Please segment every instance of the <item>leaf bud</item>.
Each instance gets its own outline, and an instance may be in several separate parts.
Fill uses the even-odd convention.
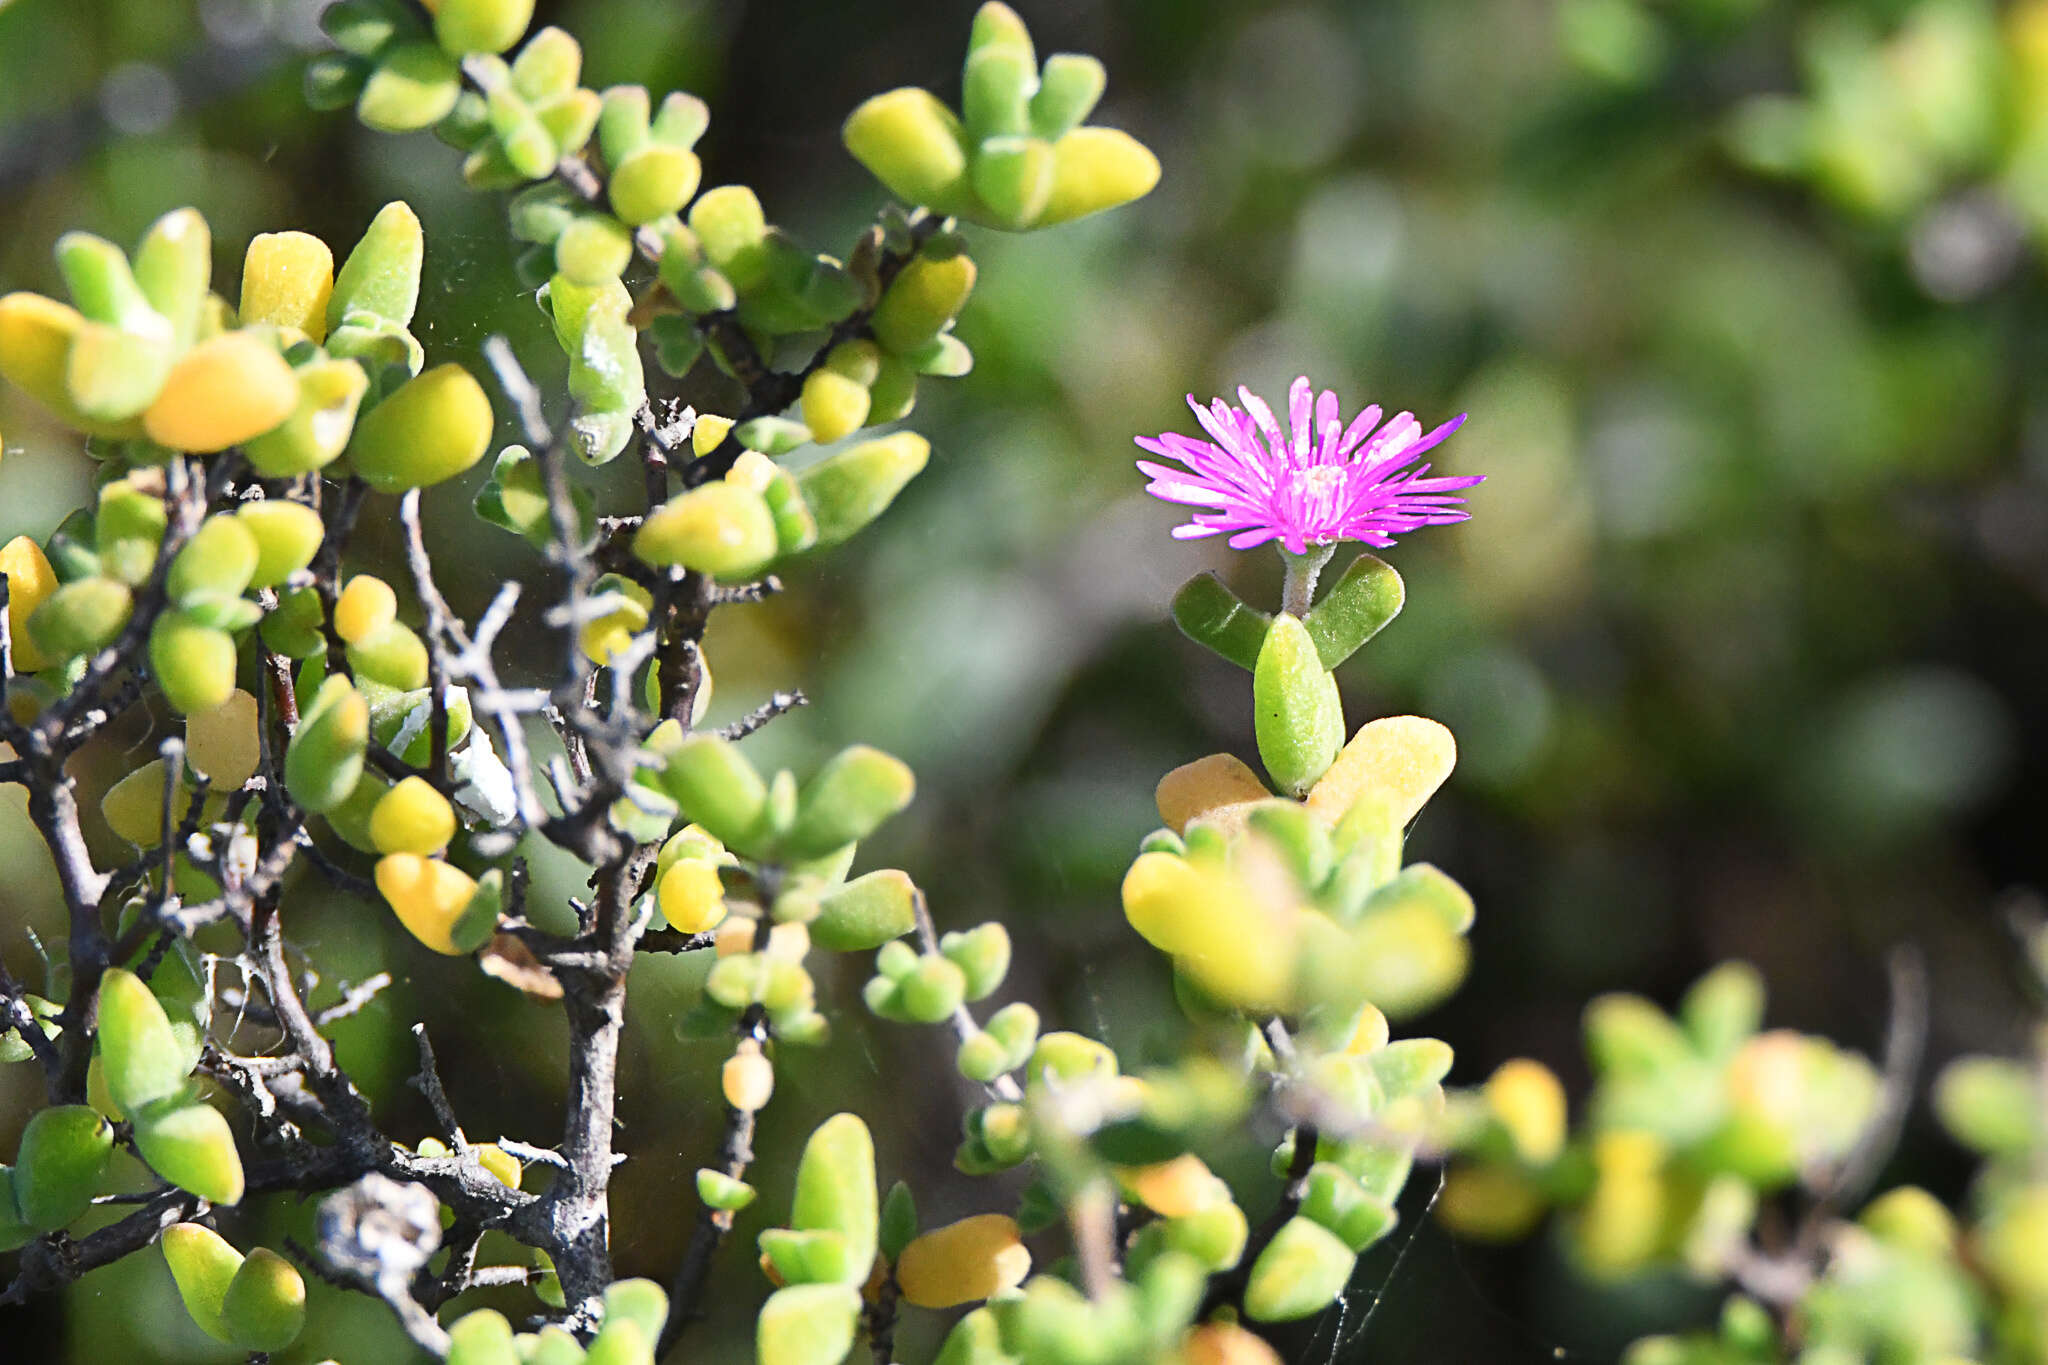
[[[168,341],[124,331],[102,324],[88,322],[80,326],[66,360],[65,383],[71,400],[86,418],[102,422],[122,422],[147,409],[161,393],[174,361]]]
[[[401,692],[410,692],[424,687],[430,677],[430,660],[426,646],[417,633],[402,623],[393,621],[348,645],[347,654],[348,664],[362,682],[378,684]]]
[[[636,227],[677,213],[693,197],[702,176],[699,158],[687,148],[654,141],[614,163],[608,187],[609,201],[615,213],[628,225]]]
[[[1497,1069],[1485,1084],[1483,1092],[1488,1108],[1507,1132],[1519,1159],[1533,1165],[1545,1165],[1561,1154],[1567,1135],[1567,1105],[1563,1088],[1554,1073],[1540,1063],[1527,1059],[1512,1059]]]
[[[116,245],[90,233],[74,231],[59,237],[54,254],[71,296],[86,319],[155,340],[169,341],[172,332],[168,321],[153,308],[134,277],[127,256]]]
[[[17,292],[0,297],[0,374],[69,425],[88,433],[123,438],[137,434],[140,425],[132,421],[110,422],[95,420],[79,410],[68,389],[68,365],[75,340],[88,324],[74,308],[35,293]]]
[[[161,1249],[185,1308],[197,1326],[219,1341],[232,1342],[232,1338],[220,1315],[229,1286],[244,1262],[243,1254],[212,1229],[200,1223],[182,1222],[165,1229],[160,1239]]]
[[[1094,109],[1106,85],[1106,71],[1099,59],[1081,54],[1057,53],[1047,58],[1041,70],[1039,86],[1030,103],[1030,122],[1032,130],[1040,138],[1055,140],[1081,124]]]
[[[758,1193],[752,1185],[719,1171],[701,1167],[696,1174],[696,1186],[700,1200],[706,1207],[722,1211],[735,1212],[753,1203]]]
[[[965,975],[955,962],[943,957],[929,956],[921,959],[916,969],[896,983],[895,1006],[906,1019],[918,1023],[937,1023],[950,1017],[963,1002],[966,984]]]
[[[299,370],[297,404],[293,412],[278,426],[245,442],[244,452],[258,473],[271,478],[291,478],[323,468],[342,453],[352,435],[359,405],[369,385],[361,365],[338,359],[312,362]]]
[[[165,760],[158,758],[145,763],[110,786],[101,801],[101,812],[114,834],[144,849],[158,847],[162,838],[162,813],[166,765]]]
[[[1034,53],[1027,38],[1022,42],[997,42],[971,48],[963,69],[962,116],[969,142],[978,144],[992,138],[1021,134],[1028,128],[1029,102],[1037,87],[1037,71]]]
[[[593,599],[615,594],[617,604],[611,610],[584,623],[579,633],[579,644],[586,657],[599,666],[607,666],[630,649],[635,636],[647,626],[653,594],[632,580],[616,574],[605,574],[592,587]]]
[[[367,64],[340,53],[323,53],[315,56],[307,64],[304,75],[304,94],[309,108],[319,112],[331,112],[354,104],[359,98],[369,75]],[[323,17],[345,7],[333,4],[323,13]]]
[[[539,100],[562,94],[575,87],[581,73],[582,50],[575,38],[558,27],[549,26],[535,33],[522,48],[511,67],[511,82],[518,93],[530,99]]]
[[[260,634],[265,646],[291,660],[303,660],[324,652],[325,638],[322,629],[324,618],[318,593],[310,587],[280,591],[277,606],[261,621]]]
[[[634,248],[630,232],[616,217],[592,211],[575,214],[554,239],[555,260],[558,271],[572,282],[586,288],[596,288],[617,281],[631,263]]]
[[[950,932],[943,936],[940,946],[941,953],[961,968],[965,979],[965,998],[969,1001],[978,1001],[987,997],[1001,984],[1010,964],[1011,944],[1007,930],[1000,923],[989,922],[967,931]]]
[[[745,185],[725,185],[703,192],[691,206],[687,221],[706,258],[724,274],[735,290],[746,294],[762,283],[768,268],[766,238],[768,230],[762,206],[753,191]]]
[[[1102,1043],[1075,1033],[1061,1031],[1043,1035],[1038,1041],[1028,1061],[1029,1078],[1035,1082],[1048,1075],[1064,1083],[1116,1075],[1118,1070],[1115,1055]]]
[[[1248,1238],[1247,1220],[1241,1208],[1226,1198],[1164,1221],[1164,1245],[1169,1249],[1191,1257],[1203,1267],[1213,1273],[1234,1268],[1240,1260]]]

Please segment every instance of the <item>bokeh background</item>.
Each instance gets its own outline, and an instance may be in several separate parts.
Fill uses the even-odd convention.
[[[1711,962],[1744,956],[1772,982],[1771,1019],[1875,1051],[1884,1028],[1884,951],[1915,942],[1934,972],[1934,1054],[2015,1047],[2025,1019],[2006,922],[2047,876],[2048,300],[2048,5],[1946,0],[1330,0],[1019,0],[1043,49],[1097,52],[1112,72],[1103,114],[1158,149],[1165,179],[1136,207],[1025,239],[973,232],[984,280],[959,328],[980,361],[965,381],[928,385],[915,418],[937,454],[877,532],[795,573],[772,605],[720,614],[710,644],[721,721],[794,683],[815,703],[752,739],[759,761],[802,765],[857,737],[907,757],[923,779],[919,803],[866,856],[913,871],[948,925],[1003,919],[1020,947],[1011,990],[1140,1058],[1172,1037],[1165,969],[1125,928],[1114,893],[1165,769],[1220,748],[1251,755],[1247,677],[1179,638],[1164,605],[1184,577],[1214,566],[1254,600],[1277,593],[1276,564],[1167,536],[1175,512],[1140,495],[1130,437],[1192,425],[1181,399],[1312,376],[1357,404],[1471,416],[1439,467],[1486,474],[1469,523],[1401,545],[1409,608],[1343,675],[1351,719],[1418,710],[1457,730],[1463,765],[1414,838],[1476,893],[1475,973],[1456,999],[1410,1027],[1451,1040],[1469,1082],[1512,1054],[1536,1055],[1582,1087],[1577,1016],[1590,995],[1628,987],[1667,1001]],[[438,357],[469,361],[499,331],[547,378],[561,361],[513,271],[496,201],[461,190],[453,152],[426,136],[392,140],[302,105],[298,70],[317,43],[315,0],[0,0],[0,287],[56,290],[50,244],[72,226],[131,242],[158,213],[191,202],[207,213],[227,282],[250,234],[289,225],[346,245],[386,199],[409,198],[429,230],[420,336]],[[956,95],[967,0],[578,0],[541,7],[585,42],[587,83],[692,89],[711,102],[705,183],[749,182],[777,219],[823,249],[844,249],[882,195],[838,146],[838,122],[864,96],[906,82]],[[1344,1309],[1298,1334],[1305,1360],[1608,1360],[1639,1331],[1699,1316],[1709,1300],[1679,1283],[1587,1287],[1546,1238],[1509,1253],[1456,1246],[1429,1223],[1419,1176],[1402,1231],[1365,1260]],[[402,941],[376,906],[336,902],[308,882],[293,917],[325,989],[387,969],[397,984],[336,1036],[396,1135],[427,1136],[407,1024],[425,1019],[470,1134],[551,1141],[564,1044],[556,1015]],[[763,1126],[764,1210],[781,1207],[794,1145],[824,1113],[856,1104],[877,1121],[884,1180],[910,1175],[929,1218],[999,1206],[1002,1195],[949,1173],[962,1093],[938,1033],[876,1024],[857,1007],[861,963],[823,983],[843,1005],[831,1048],[793,1056]],[[695,1211],[690,1173],[716,1150],[719,1042],[678,1033],[704,964],[658,960],[635,977],[615,1244],[623,1271],[668,1276]],[[147,1255],[0,1322],[10,1361],[223,1360],[178,1311],[161,1260]],[[46,534],[87,487],[88,460],[13,393],[0,393],[0,537]],[[469,517],[467,485],[429,499],[445,587],[472,614],[504,577],[542,574],[523,544]],[[23,926],[60,937],[48,865],[11,792],[0,818],[0,949],[18,973],[38,970]],[[407,1358],[380,1306],[316,1286],[314,1341],[352,1365]],[[685,1359],[747,1359],[752,1211],[724,1260],[729,1285]],[[1917,1121],[1888,1173],[1957,1193],[1966,1167]],[[140,726],[80,764],[89,796],[147,752]],[[40,1093],[26,1066],[0,1073],[0,1151]],[[249,1237],[305,1231],[308,1207],[240,1219]],[[390,526],[367,526],[360,563],[391,562]],[[570,895],[577,870],[544,863],[540,885]],[[907,1330],[906,1359],[923,1359],[937,1324]]]

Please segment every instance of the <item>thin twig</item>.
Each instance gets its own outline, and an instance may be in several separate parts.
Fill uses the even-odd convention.
[[[781,715],[808,704],[808,697],[799,689],[774,692],[768,700],[743,717],[719,729],[716,733],[728,740],[737,740],[753,733]]]
[[[705,1206],[700,1213],[684,1257],[677,1270],[670,1291],[671,1309],[655,1352],[657,1359],[665,1358],[686,1326],[703,1315],[702,1298],[715,1255],[734,1222],[734,1212]],[[752,1146],[756,1125],[756,1111],[729,1108],[716,1168],[732,1179],[742,1180],[754,1158]],[[737,1022],[735,1049],[750,1045],[757,1048],[769,1035],[764,1011],[758,1005],[749,1007]]]

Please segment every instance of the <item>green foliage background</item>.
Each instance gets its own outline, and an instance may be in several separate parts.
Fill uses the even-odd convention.
[[[1115,883],[1148,827],[1155,776],[1204,752],[1252,753],[1242,674],[1179,639],[1164,614],[1173,587],[1213,564],[1255,601],[1278,593],[1274,565],[1166,537],[1174,512],[1141,496],[1130,435],[1190,425],[1181,394],[1281,388],[1302,370],[1357,403],[1474,414],[1439,466],[1486,474],[1469,523],[1400,548],[1411,606],[1344,682],[1353,720],[1416,709],[1453,726],[1464,762],[1417,832],[1416,854],[1452,869],[1479,899],[1473,981],[1422,1027],[1456,1045],[1464,1082],[1523,1052],[1574,1076],[1578,1008],[1595,991],[1625,986],[1667,998],[1714,959],[1750,957],[1774,984],[1773,1019],[1874,1051],[1883,1022],[1882,950],[1911,937],[1934,963],[1935,1055],[2016,1047],[2021,1016],[1999,910],[2041,880],[2048,731],[2048,438],[2042,260],[2026,243],[1958,300],[1927,220],[1858,215],[1736,165],[1720,135],[1746,95],[1799,90],[1798,38],[1823,7],[1766,0],[1259,2],[1245,0],[1024,1],[1040,49],[1097,52],[1113,74],[1103,114],[1159,151],[1165,179],[1133,209],[1022,239],[975,231],[983,281],[958,329],[980,360],[970,379],[925,392],[935,460],[874,535],[791,576],[789,593],[764,610],[721,613],[709,645],[721,721],[796,683],[815,703],[749,742],[798,768],[856,738],[904,756],[922,777],[920,800],[870,853],[921,878],[944,925],[1004,919],[1020,948],[1013,991],[1140,1058],[1171,1010],[1165,971],[1117,913]],[[345,245],[386,199],[409,198],[428,226],[427,282],[416,330],[440,356],[475,364],[483,337],[505,331],[539,374],[561,365],[541,314],[515,284],[497,202],[462,190],[450,149],[304,109],[297,68],[315,41],[312,0],[0,1],[0,289],[55,289],[49,246],[69,226],[129,242],[162,211],[191,202],[211,220],[226,279],[253,232],[295,226]],[[584,41],[590,81],[694,90],[712,105],[705,183],[750,182],[776,219],[827,250],[847,241],[882,193],[839,148],[838,122],[866,94],[913,82],[952,98],[968,0],[862,5],[810,0],[578,0],[540,8]],[[395,1132],[429,1133],[406,1026],[424,1018],[473,1135],[550,1141],[562,1066],[558,1017],[406,940],[379,906],[331,902],[309,881],[287,924],[329,982],[391,970],[398,984],[337,1037]],[[1362,1265],[1338,1360],[1606,1359],[1632,1335],[1702,1309],[1680,1285],[1589,1290],[1546,1244],[1509,1254],[1453,1249],[1416,1200],[1409,1226]],[[822,1114],[853,1105],[876,1123],[884,1181],[910,1174],[930,1220],[983,1207],[950,1166],[959,1086],[944,1039],[866,1017],[847,974],[832,1048],[794,1053],[763,1123],[763,1206],[743,1217],[700,1359],[741,1358],[757,1288],[743,1248],[781,1208],[795,1145]],[[674,1026],[705,964],[657,959],[635,976],[616,1232],[621,1273],[668,1276],[695,1208],[690,1175],[716,1145],[718,1043],[679,1038]],[[2,1323],[10,1360],[223,1359],[176,1310],[167,1273],[150,1254]],[[0,536],[45,535],[90,476],[70,437],[1,392]],[[466,510],[478,473],[427,500],[442,584],[465,616],[538,559]],[[0,818],[0,935],[16,973],[36,979],[18,927],[61,934],[48,862],[11,792]],[[319,1289],[306,1341],[361,1363],[404,1357],[381,1305]],[[1953,1195],[1965,1170],[1929,1128],[1913,1127],[1893,1172]],[[10,1150],[40,1083],[27,1067],[0,1073],[0,1150]],[[150,737],[117,733],[77,775],[91,802]],[[1887,26],[1916,6],[1871,0],[1829,9]],[[906,1359],[923,1358],[932,1314],[906,1327]],[[580,877],[542,866],[558,902]],[[306,1209],[260,1231],[304,1231]]]

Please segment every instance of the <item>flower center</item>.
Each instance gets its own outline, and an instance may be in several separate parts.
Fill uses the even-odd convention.
[[[1296,487],[1304,496],[1315,498],[1325,498],[1336,492],[1343,482],[1342,471],[1339,467],[1322,465],[1294,472],[1292,477]]]

